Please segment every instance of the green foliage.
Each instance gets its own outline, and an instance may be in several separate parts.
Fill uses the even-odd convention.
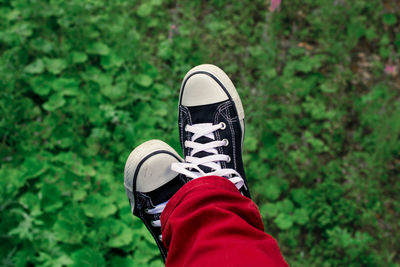
[[[220,66],[230,75],[238,89],[246,109],[245,165],[252,193],[264,219],[267,232],[276,237],[290,266],[400,266],[399,185],[400,153],[399,57],[400,53],[399,2],[395,1],[362,0],[358,1],[304,0],[283,1],[279,12],[270,12],[266,1],[169,1],[83,1],[79,0],[51,1],[0,0],[0,217],[0,266],[163,266],[157,247],[144,225],[131,215],[123,187],[123,167],[132,148],[149,139],[162,138],[179,152],[176,106],[181,79],[192,66],[203,63],[213,63]],[[391,72],[385,71],[388,64],[398,68]]]

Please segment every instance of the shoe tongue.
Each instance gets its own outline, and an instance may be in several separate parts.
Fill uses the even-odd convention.
[[[149,196],[154,206],[167,201],[185,184],[180,180],[178,175],[173,179],[160,187],[150,192],[144,193],[148,196]]]
[[[192,124],[205,123],[210,123],[214,122],[214,117],[218,107],[219,106],[224,102],[217,102],[219,103],[215,103],[206,105],[187,107],[189,111],[192,123]]]

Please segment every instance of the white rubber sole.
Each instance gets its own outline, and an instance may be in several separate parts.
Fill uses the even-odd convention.
[[[244,119],[245,115],[242,103],[238,93],[234,85],[228,76],[223,70],[216,66],[211,64],[203,64],[197,66],[193,68],[186,74],[184,78],[180,89],[179,100],[179,104],[181,104],[181,99],[183,87],[186,81],[193,73],[200,72],[205,72],[210,74],[219,80],[220,82],[225,88],[230,97],[234,102],[239,119],[242,131],[244,137]],[[242,142],[243,144],[243,139]]]
[[[127,191],[127,194],[131,201],[132,207],[134,206],[133,191],[146,192],[152,191],[160,187],[170,181],[178,175],[177,173],[171,170],[170,165],[175,162],[182,162],[183,160],[175,150],[163,141],[154,139],[144,143],[135,148],[130,154],[126,162],[124,172],[124,185]],[[138,178],[134,181],[135,174]]]

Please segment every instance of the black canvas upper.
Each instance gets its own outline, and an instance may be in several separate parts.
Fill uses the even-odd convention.
[[[228,100],[212,104],[191,107],[187,107],[181,104],[179,106],[179,130],[181,146],[185,157],[189,155],[190,151],[189,148],[185,148],[184,143],[186,140],[190,140],[192,134],[184,130],[187,124],[191,125],[201,123],[207,123],[218,124],[223,121],[226,125],[226,129],[221,129],[215,132],[215,140],[222,140],[226,138],[229,142],[228,146],[217,147],[218,153],[228,155],[232,158],[230,162],[221,162],[221,166],[224,168],[231,168],[236,170],[244,180],[245,184],[241,191],[245,196],[250,197],[245,175],[242,158],[242,135],[243,135],[235,105],[233,100]],[[206,137],[201,137],[195,142],[205,143],[213,140]],[[207,152],[201,152],[191,156],[201,157],[209,155]],[[198,166],[208,173],[210,171],[206,166]]]

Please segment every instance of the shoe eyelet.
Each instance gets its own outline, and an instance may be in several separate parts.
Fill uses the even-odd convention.
[[[151,226],[156,227],[153,221],[150,222]]]
[[[159,235],[158,237],[161,242],[162,240],[162,235]]]
[[[223,122],[220,123],[221,127],[220,129],[222,130],[226,129],[226,124]]]
[[[226,143],[224,145],[225,147],[229,145],[229,143],[228,139],[227,140],[226,138],[222,140]]]
[[[145,211],[144,212],[148,214],[149,214],[149,209],[147,208],[143,210]]]
[[[229,155],[228,158],[226,162],[229,163],[231,162],[231,157]]]

